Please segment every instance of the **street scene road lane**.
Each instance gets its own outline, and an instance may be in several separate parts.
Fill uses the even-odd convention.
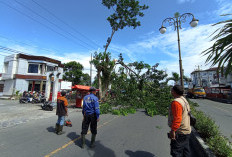
[[[169,152],[170,148],[169,144],[169,140],[167,137],[168,128],[167,125],[167,118],[160,116],[150,117],[146,115],[144,111],[139,111],[135,114],[133,114],[126,116],[121,116],[106,125],[98,130],[98,132],[96,141],[97,145],[95,149],[91,149],[88,147],[83,151],[79,146],[81,141],[78,141],[73,145],[62,151],[58,152],[55,156],[61,157],[66,154],[70,154],[70,156],[89,156],[98,157],[102,156],[119,157],[129,157],[131,156],[136,157],[140,156],[155,157],[170,157]],[[87,145],[91,144],[90,143],[91,135],[87,135]],[[73,132],[69,136],[81,136],[77,133]]]
[[[196,109],[202,111],[212,118],[216,123],[218,125],[221,132],[224,136],[225,136],[232,142],[232,104],[223,103],[217,102],[211,100],[205,99],[192,99],[190,100],[199,104],[199,107],[196,107]]]
[[[80,138],[82,118],[82,114],[80,109],[69,108],[69,114],[68,119],[72,120],[73,127],[64,127],[65,134],[59,136],[54,133],[54,128],[57,118],[54,111],[51,112],[39,110],[39,106],[33,108],[24,113],[28,120],[26,122],[0,129],[0,147],[1,157],[11,157],[15,156],[30,157],[46,157],[50,156],[58,157],[69,156],[67,157],[81,156],[86,157],[90,156],[97,157],[139,157],[143,156],[150,157],[169,157],[170,147],[170,142],[166,135],[169,130],[167,123],[167,118],[163,116],[155,116],[153,117],[147,116],[144,110],[139,110],[134,114],[130,114],[127,116],[117,116],[109,114],[104,114],[100,116],[100,121],[98,125],[98,132],[96,140],[96,148],[92,149],[89,148],[91,134],[86,135],[86,142],[87,146],[86,149],[80,149]],[[38,112],[45,116],[36,119],[32,119],[29,117]],[[8,117],[16,112],[23,111],[17,107],[18,111],[9,112],[7,116]],[[49,113],[49,116],[45,115]]]

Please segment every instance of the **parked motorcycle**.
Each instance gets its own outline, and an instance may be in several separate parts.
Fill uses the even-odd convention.
[[[52,102],[50,101],[45,101],[41,106],[42,109],[48,111],[53,111],[53,109]]]
[[[26,97],[22,97],[19,99],[19,103],[28,103],[29,101],[30,100]]]
[[[43,95],[38,95],[40,96],[33,96],[32,102],[33,104],[36,103],[43,103],[47,100],[46,99]]]

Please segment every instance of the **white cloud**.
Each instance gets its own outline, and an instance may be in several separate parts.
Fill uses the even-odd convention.
[[[159,61],[160,64],[159,69],[166,70],[168,74],[175,72],[179,73],[179,55],[178,50],[177,35],[175,30],[174,32],[171,28],[167,28],[166,34],[156,34],[151,33],[151,37],[139,42],[124,46],[119,45],[117,46],[114,45],[114,50],[118,52],[125,52],[132,61],[141,61],[141,58],[137,57],[142,55],[148,59],[157,55],[162,54],[166,54],[166,58]],[[180,36],[181,52],[183,69],[186,76],[190,76],[190,74],[196,67],[196,66],[200,65],[202,69],[210,68],[209,65],[205,65],[205,61],[207,57],[202,55],[201,52],[212,46],[213,43],[210,36],[220,25],[212,27],[212,24],[205,25],[201,25],[195,28],[181,29],[180,32]],[[157,54],[157,50],[159,53]]]
[[[232,12],[232,1],[230,0],[215,0],[217,1],[219,5],[219,9],[214,12],[218,15],[229,14],[231,14]]]

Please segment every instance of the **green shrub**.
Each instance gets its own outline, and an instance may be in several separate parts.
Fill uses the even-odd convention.
[[[108,103],[104,103],[100,104],[100,110],[101,114],[106,114],[111,112],[112,110],[112,108],[110,104]]]
[[[121,115],[126,116],[128,115],[127,110],[125,109],[121,109],[119,110]]]
[[[209,146],[211,150],[215,153],[216,156],[221,157],[232,157],[232,149],[231,144],[230,144],[228,139],[224,138],[221,134],[218,127],[215,123],[210,117],[205,115],[205,113],[196,110],[194,106],[199,106],[199,105],[190,101],[189,101],[191,109],[191,113],[196,117],[197,121],[195,128],[206,142]]]
[[[16,96],[18,96],[20,91],[18,89],[16,92]]]
[[[136,113],[136,109],[132,107],[130,107],[126,109],[127,111],[127,113],[131,113],[132,114]]]
[[[211,149],[213,150],[216,156],[221,157],[232,157],[232,149],[228,142],[228,139],[225,138],[221,136],[214,136],[206,140],[210,148]]]
[[[120,115],[121,114],[120,110],[112,110],[112,114],[115,115]]]
[[[152,117],[153,117],[153,116],[158,114],[157,108],[155,102],[151,101],[147,102],[147,104],[145,105],[145,109],[148,115]]]
[[[219,131],[218,127],[215,123],[210,117],[205,115],[203,112],[199,111],[195,111],[194,113],[193,111],[193,114],[196,118],[197,119],[197,123],[196,123],[195,127],[203,138],[209,138],[214,136],[218,136],[219,135]]]

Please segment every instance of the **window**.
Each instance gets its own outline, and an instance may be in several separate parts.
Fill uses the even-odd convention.
[[[50,66],[47,66],[47,72],[49,72],[54,71],[54,67]]]
[[[195,89],[194,92],[205,92],[204,89]]]
[[[39,65],[37,64],[29,64],[28,69],[28,73],[38,73],[38,69]]]

